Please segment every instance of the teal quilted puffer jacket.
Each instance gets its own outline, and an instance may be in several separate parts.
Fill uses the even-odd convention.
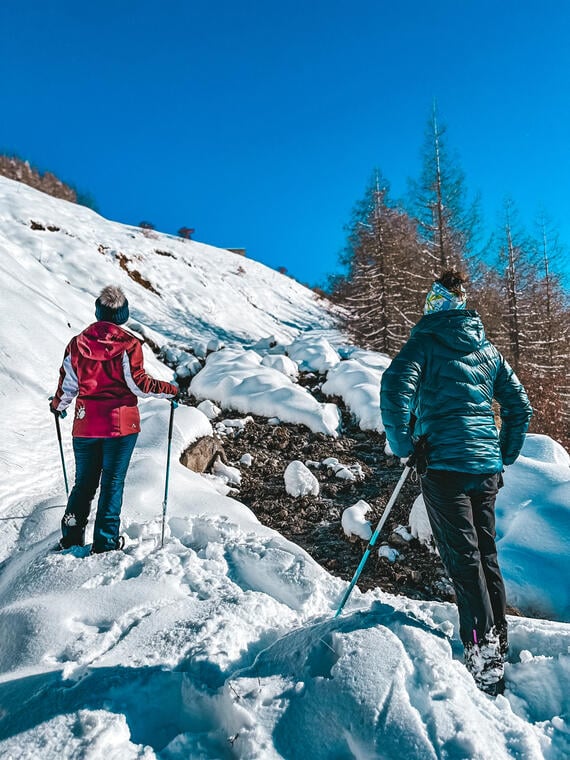
[[[416,417],[413,439],[427,435],[428,468],[481,474],[500,472],[503,466],[514,462],[521,450],[532,413],[532,409],[525,391],[512,369],[494,346],[486,339],[482,323],[476,311],[451,310],[425,315],[412,330],[408,341],[383,374],[381,389],[381,410],[389,446],[398,457],[407,457],[412,451],[411,415]],[[499,403],[502,423],[500,433],[497,429],[492,406],[493,398]]]

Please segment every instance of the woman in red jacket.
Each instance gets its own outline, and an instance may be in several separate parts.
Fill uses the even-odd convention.
[[[76,397],[73,428],[73,445],[76,468],[75,483],[70,495],[62,522],[62,537],[59,543],[60,549],[84,545],[86,527],[92,501],[100,484],[100,492],[94,529],[92,552],[97,553],[122,548],[124,541],[119,532],[124,483],[131,456],[140,430],[140,418],[137,405],[137,397],[173,398],[178,392],[177,386],[151,377],[144,370],[141,343],[135,336],[120,327],[129,317],[128,301],[119,286],[106,286],[94,304],[97,321],[71,340],[65,351],[58,388],[49,408],[58,417]]]

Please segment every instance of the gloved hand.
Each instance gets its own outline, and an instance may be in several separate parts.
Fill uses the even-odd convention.
[[[178,384],[175,380],[170,383],[175,390],[175,394],[173,397],[169,399],[171,403],[175,408],[179,405],[180,401],[180,389]]]
[[[406,460],[402,459],[401,462],[406,466],[410,468],[414,468],[416,464],[417,459],[417,455],[415,451],[415,449],[408,457]]]
[[[64,410],[60,411],[52,407],[51,401],[53,400],[53,397],[50,397],[49,409],[50,411],[55,417],[63,419],[67,416],[67,412]]]
[[[412,441],[414,447],[414,451],[408,459],[407,466],[414,467],[418,476],[422,476],[427,472],[428,460],[428,448],[427,435],[423,435]]]

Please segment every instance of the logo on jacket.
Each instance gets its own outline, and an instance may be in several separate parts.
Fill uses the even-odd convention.
[[[86,411],[85,406],[81,405],[76,408],[76,419],[80,420],[84,419],[86,415]]]

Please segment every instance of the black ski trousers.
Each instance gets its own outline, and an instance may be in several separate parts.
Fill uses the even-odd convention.
[[[502,485],[501,473],[481,475],[439,470],[428,470],[421,478],[422,493],[435,540],[443,563],[453,583],[456,594],[460,624],[460,637],[465,645],[482,640],[494,625],[504,624],[506,617],[506,597],[503,579],[499,568],[495,540],[495,501],[498,490]]]

